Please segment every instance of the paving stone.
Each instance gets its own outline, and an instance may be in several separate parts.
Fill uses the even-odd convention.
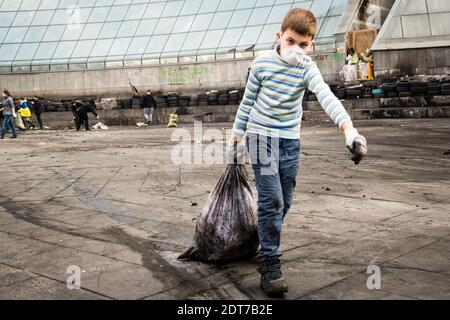
[[[372,234],[354,241],[347,242],[341,245],[330,246],[328,249],[312,254],[311,258],[316,258],[347,264],[367,266],[373,264],[379,264],[395,258],[409,252],[430,244],[437,240],[423,235],[403,233],[395,231],[384,231]]]
[[[427,246],[427,247],[420,249],[397,258],[386,263],[386,266],[390,266],[403,267],[407,268],[424,270],[432,272],[441,273],[446,273],[450,275],[450,251],[442,251],[429,248],[432,246]]]
[[[103,300],[108,298],[89,291],[81,289],[76,289],[72,290],[68,289],[66,284],[43,277],[39,277],[6,287],[0,287],[0,299],[5,300]]]
[[[2,264],[0,264],[0,288],[5,287],[19,283],[29,279],[38,277],[38,276],[32,273],[19,269],[15,268]]]
[[[382,276],[381,289],[368,289],[367,285],[367,281],[370,274],[363,272],[362,273],[358,273],[347,278],[332,284],[302,297],[301,299],[306,300],[381,300],[415,300],[413,298],[389,292],[385,288],[385,278]]]

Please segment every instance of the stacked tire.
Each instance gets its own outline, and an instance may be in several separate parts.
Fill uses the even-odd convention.
[[[409,80],[400,80],[397,84],[397,92],[399,97],[407,97],[411,96],[411,90],[410,92],[411,86],[411,84]]]
[[[190,104],[191,97],[186,95],[181,95],[183,96],[179,96],[179,101],[178,103],[180,107],[188,107]]]
[[[373,90],[378,87],[378,83],[376,81],[370,80],[369,81],[365,81],[363,84],[363,93],[362,97],[365,99],[369,99],[373,98]]]
[[[386,96],[384,90],[380,88],[377,88],[372,90],[372,94],[375,99],[379,99],[386,98]]]
[[[196,106],[200,105],[198,104],[199,102],[198,97],[196,98],[191,98],[191,100],[189,102],[189,106],[194,107],[192,106]]]
[[[132,100],[131,101],[131,108],[134,109],[139,109],[141,106],[141,97],[139,96],[133,96]]]
[[[432,82],[428,83],[428,89],[427,94],[430,96],[437,96],[441,94],[442,94],[442,85],[438,82]]]
[[[397,86],[397,84],[392,82],[388,82],[390,83],[385,83],[381,85],[382,90],[383,89],[386,96],[386,97],[391,98],[398,97]]]
[[[240,88],[238,89],[239,97],[239,104],[241,100],[242,101],[245,91],[245,88]]]
[[[336,87],[335,93],[336,97],[341,100],[342,100],[346,99],[346,95],[347,91],[345,88],[342,88],[338,87],[337,89]]]
[[[218,104],[218,92],[217,90],[213,90],[211,91],[210,91],[208,99],[208,105],[209,105],[213,106]]]
[[[179,98],[177,93],[169,93],[167,96],[167,101],[168,107],[172,107],[175,108],[179,106]]]
[[[200,93],[198,96],[198,105],[201,106],[207,106],[208,104],[209,97],[208,93]]]
[[[443,76],[441,80],[442,81],[441,90],[441,94],[446,95],[450,95],[450,76]]]
[[[351,100],[358,99],[362,96],[363,90],[362,92],[362,88],[348,88],[347,87],[346,92],[347,99]]]
[[[132,99],[122,99],[122,108],[125,109],[131,109],[132,107]]]
[[[229,103],[230,97],[229,99],[229,94],[227,90],[219,90],[218,93],[218,104],[221,105],[228,105]]]
[[[166,96],[162,94],[157,94],[156,96],[155,94],[155,99],[157,109],[158,108],[166,108],[168,105]]]
[[[415,96],[423,96],[427,94],[428,84],[428,82],[420,80],[414,80],[412,81],[411,82],[411,88],[410,90],[412,95]]]
[[[231,105],[235,105],[239,104],[240,97],[239,94],[239,90],[235,89],[229,91],[229,104]]]

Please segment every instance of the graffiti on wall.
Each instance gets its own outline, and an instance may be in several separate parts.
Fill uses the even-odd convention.
[[[343,54],[339,53],[335,53],[331,54],[320,54],[314,55],[313,59],[317,64],[320,70],[325,74],[332,73],[336,70],[341,68],[340,67],[345,63],[345,57]]]
[[[197,82],[199,81],[199,77],[201,76],[214,74],[214,70],[211,66],[201,65],[190,65],[187,66],[164,67],[160,69],[160,75],[165,78],[168,84],[183,84]]]

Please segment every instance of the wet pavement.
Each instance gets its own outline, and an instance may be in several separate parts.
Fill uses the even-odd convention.
[[[221,164],[173,164],[172,153],[177,144],[169,141],[174,130],[160,126],[149,128],[115,127],[106,131],[79,132],[69,131],[26,132],[16,140],[0,140],[0,299],[268,299],[259,289],[259,279],[254,260],[217,265],[177,260],[177,256],[190,246],[201,207],[225,166]],[[450,119],[427,120],[379,120],[356,122],[360,131],[368,139],[370,155],[358,166],[353,165],[344,146],[344,138],[334,127],[305,124],[303,128],[301,166],[293,205],[287,217],[282,236],[283,270],[290,287],[283,299],[450,299],[450,124]],[[67,287],[69,266],[79,267],[81,288],[72,290]],[[194,146],[207,148],[224,146],[221,139],[193,137]],[[379,266],[381,288],[369,290],[367,283],[372,274],[366,272]],[[224,132],[231,124],[217,124],[209,127]],[[193,132],[192,126],[186,126],[187,132]]]

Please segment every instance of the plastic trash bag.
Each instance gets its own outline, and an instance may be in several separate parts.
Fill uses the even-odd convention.
[[[16,114],[15,123],[16,127],[20,129],[25,130],[26,128],[24,124],[23,120],[20,114],[20,112],[19,112],[17,113]]]
[[[136,122],[136,126],[137,128],[148,127],[148,124],[142,122],[138,122],[137,124]]]
[[[109,129],[108,126],[107,126],[103,123],[101,122],[99,122],[92,127],[96,130],[107,130]]]
[[[257,252],[259,244],[257,224],[257,208],[253,193],[251,189],[246,168],[244,164],[229,164],[225,169],[203,207],[202,211],[197,220],[193,246],[185,252],[179,256],[179,259],[188,259],[205,261],[210,262],[220,262],[253,257]],[[243,163],[235,161],[235,163]]]

